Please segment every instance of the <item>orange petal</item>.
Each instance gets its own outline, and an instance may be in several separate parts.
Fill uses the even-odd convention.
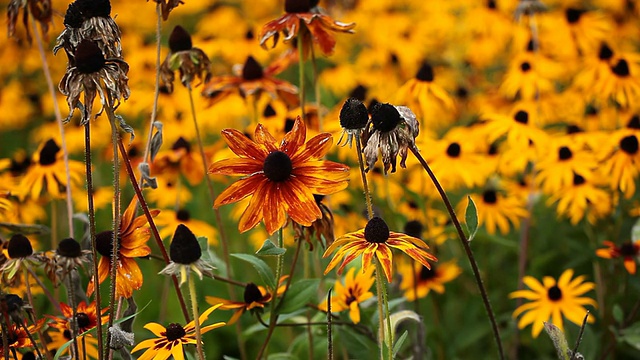
[[[283,200],[287,205],[287,212],[292,219],[297,223],[304,226],[310,226],[316,220],[322,216],[322,214],[316,202],[310,189],[297,179],[292,177],[285,185],[279,188]]]
[[[304,144],[306,137],[306,128],[304,124],[300,119],[300,116],[298,116],[295,121],[292,130],[287,133],[284,137],[281,143],[280,150],[286,153],[290,157],[292,157],[300,150]]]
[[[376,251],[376,256],[380,263],[386,276],[388,282],[391,283],[392,281],[392,253],[391,249],[387,246],[383,244],[378,246],[378,251]]]
[[[264,201],[266,193],[266,185],[267,180],[266,179],[256,185],[258,186],[254,188],[254,193],[247,207],[243,213],[240,219],[238,227],[240,232],[244,232],[253,228],[262,220],[263,216],[263,211]]]
[[[276,145],[277,141],[268,131],[268,130],[263,127],[262,124],[258,124],[255,131],[255,136],[254,136],[256,143],[263,145],[266,149],[268,153],[279,150]]]
[[[625,257],[624,260],[624,265],[629,274],[630,274],[634,275],[636,272],[636,263],[633,257]]]
[[[223,191],[216,199],[214,203],[215,208],[224,205],[237,202],[245,198],[254,192],[263,182],[267,181],[266,177],[262,174],[257,174],[246,178],[240,179]]]
[[[239,131],[234,129],[224,129],[221,133],[229,147],[234,153],[241,157],[246,157],[260,160],[265,158],[267,154],[267,151],[259,146],[253,141]]]
[[[210,166],[207,173],[217,174],[237,176],[248,175],[261,171],[263,168],[263,163],[262,161],[250,158],[238,158],[234,159],[227,159],[218,161]]]
[[[331,148],[333,141],[332,135],[329,133],[322,133],[312,138],[306,143],[304,148],[302,152],[292,158],[293,163],[298,162],[302,163],[311,160],[315,160],[323,158],[326,154]]]
[[[281,193],[288,187],[288,183],[276,183],[269,181],[264,184],[265,190],[265,194],[263,200],[263,210],[264,222],[269,236],[279,229],[283,227],[286,221],[285,204],[282,200]]]

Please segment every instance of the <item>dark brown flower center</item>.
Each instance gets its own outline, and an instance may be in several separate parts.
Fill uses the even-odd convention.
[[[81,256],[82,252],[81,246],[75,239],[71,238],[66,238],[61,241],[58,245],[57,252],[58,255],[69,258],[76,258]]]
[[[529,62],[523,62],[522,64],[521,62],[520,68],[522,72],[529,72],[527,71],[531,70],[531,66]]]
[[[630,74],[630,70],[628,64],[628,62],[624,59],[620,59],[615,66],[611,68],[612,72],[619,77],[628,77]]]
[[[523,124],[527,124],[529,120],[529,116],[528,113],[522,110],[519,110],[514,116],[514,120],[519,123]]]
[[[292,118],[286,118],[285,121],[284,128],[284,132],[286,133],[290,132],[295,124],[295,120]]]
[[[390,104],[386,103],[376,103],[373,108],[371,114],[371,120],[373,124],[374,129],[383,132],[388,132],[393,130],[401,123],[402,119],[400,114],[396,108]]]
[[[634,135],[629,135],[620,140],[620,148],[625,152],[628,154],[633,155],[637,153],[639,149],[639,143],[637,137]]]
[[[404,229],[404,233],[410,236],[417,238],[422,238],[422,234],[424,230],[424,227],[419,221],[415,220],[411,220],[406,223]]]
[[[433,264],[431,269],[430,269],[424,266],[422,266],[422,267],[419,274],[419,279],[424,281],[432,279],[436,277],[436,273],[434,265]]]
[[[603,42],[600,47],[598,55],[599,59],[604,61],[608,60],[612,58],[614,54],[612,49],[605,43]]]
[[[49,139],[45,144],[40,151],[39,158],[39,164],[45,166],[54,164],[56,162],[58,153],[61,149],[56,143],[53,139]]]
[[[4,295],[4,300],[6,304],[8,313],[12,313],[21,311],[24,304],[24,303],[21,297],[17,295],[13,294],[8,294]]]
[[[15,234],[10,238],[7,249],[9,257],[13,259],[18,258],[24,258],[29,256],[33,254],[33,249],[31,244],[28,238],[21,234]]]
[[[181,209],[177,211],[176,215],[176,219],[180,221],[185,222],[190,220],[190,212],[186,209]]]
[[[246,304],[250,304],[254,302],[259,302],[263,297],[263,296],[258,286],[253,283],[248,283],[245,288],[243,296],[244,301]]]
[[[246,33],[245,34],[245,39],[248,40],[253,40],[255,37],[255,35],[252,29],[248,29]]]
[[[170,257],[173,262],[186,265],[191,264],[197,261],[201,258],[202,252],[196,237],[188,227],[182,224],[179,224],[175,232],[170,245]]]
[[[584,10],[581,10],[573,8],[567,8],[565,12],[565,16],[568,23],[573,24],[577,23],[585,12]]]
[[[367,87],[363,86],[364,85],[359,84],[350,92],[349,97],[351,98],[355,98],[361,101],[365,101],[368,90]]]
[[[113,235],[113,230],[106,230],[101,232],[96,235],[96,249],[102,256],[106,257],[111,258],[112,253]],[[120,244],[121,239],[118,237],[118,241]]]
[[[567,147],[565,146],[563,146],[559,148],[558,153],[559,160],[563,161],[571,159],[573,155],[571,150]]]
[[[489,204],[495,204],[497,201],[497,192],[494,190],[487,190],[483,192],[483,202]]]
[[[263,166],[264,175],[270,180],[276,182],[282,182],[288,180],[291,175],[293,169],[291,160],[289,156],[285,153],[281,151],[274,151],[269,154],[265,159]]]
[[[186,332],[183,327],[179,324],[175,323],[170,323],[166,328],[166,330],[164,334],[166,337],[168,341],[174,341],[183,338],[186,334]]]
[[[640,115],[636,114],[630,118],[630,119],[627,124],[627,128],[639,130],[637,129],[640,129]]]
[[[495,0],[490,0],[488,1],[487,2],[487,7],[490,9],[495,9],[497,8],[497,4],[496,4]]]
[[[355,98],[349,98],[343,105],[340,112],[339,116],[340,120],[340,124],[343,129],[354,130],[359,129],[363,129],[366,125],[369,118],[367,109],[365,105],[359,100]]]
[[[91,324],[91,322],[90,317],[85,313],[82,312],[78,312],[76,316],[77,325],[81,332],[87,331]]]
[[[562,290],[556,285],[555,285],[548,289],[548,296],[549,300],[556,301],[560,300],[562,297]]]
[[[248,81],[255,80],[263,78],[264,75],[262,67],[252,56],[249,56],[245,62],[242,71],[242,75],[243,79]]]
[[[424,62],[420,68],[416,75],[416,79],[421,80],[419,81],[432,82],[434,79],[434,74],[433,69],[431,65],[425,62]]]
[[[461,146],[456,142],[452,142],[447,148],[446,152],[449,157],[451,157],[455,158],[460,156],[461,152]]]
[[[285,0],[285,12],[290,13],[306,13],[310,11],[314,7],[318,4],[319,0]]]
[[[189,153],[191,148],[190,142],[189,142],[185,139],[182,137],[180,137],[172,146],[172,150],[174,150],[185,149],[187,153]]]
[[[68,8],[65,14],[64,20],[63,22],[65,26],[69,28],[73,28],[77,29],[81,27],[84,20],[82,14],[78,5],[74,1],[74,3],[69,4]]]
[[[620,253],[623,257],[630,257],[637,256],[638,254],[638,249],[630,242],[626,242],[621,245],[619,249]]]
[[[390,233],[388,226],[382,218],[378,217],[374,217],[366,224],[364,232],[364,236],[367,242],[372,243],[379,243],[377,244],[385,243],[389,239]]]
[[[586,181],[584,177],[576,173],[574,173],[573,178],[573,183],[576,187],[577,186],[584,184]]]
[[[99,17],[108,18],[110,15],[111,7],[110,0],[77,0],[76,2],[79,6],[83,15],[84,15],[85,19],[89,19],[93,17]]]
[[[170,35],[169,40],[169,46],[172,53],[183,51],[192,50],[192,40],[190,35],[182,26],[178,25],[174,27],[174,28]]]
[[[276,115],[276,111],[275,110],[271,105],[272,104],[267,104],[263,111],[263,117],[267,118],[272,117]]]
[[[84,38],[77,47],[75,53],[75,66],[80,73],[87,74],[98,72],[105,64],[105,59],[103,54],[96,42],[85,39]]]
[[[583,131],[578,125],[572,124],[570,125],[568,125],[566,130],[567,134],[571,134],[582,133]]]
[[[31,351],[27,352],[22,355],[22,360],[36,360],[36,355]]]

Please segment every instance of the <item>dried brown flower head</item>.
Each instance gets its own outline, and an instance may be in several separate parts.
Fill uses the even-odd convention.
[[[311,226],[307,227],[292,221],[295,234],[295,238],[299,240],[305,240],[309,247],[309,251],[314,250],[314,240],[317,240],[321,244],[323,249],[332,244],[335,239],[334,232],[334,224],[333,215],[330,209],[322,201],[325,196],[314,194],[314,197],[318,206],[321,210],[322,216],[313,222]]]
[[[201,49],[192,46],[191,36],[183,27],[178,25],[173,30],[170,36],[169,41],[170,51],[160,69],[160,74],[163,88],[169,93],[173,93],[173,84],[175,77],[174,73],[177,69],[180,73],[180,80],[185,87],[191,87],[194,78],[198,78],[201,83],[209,81],[211,77],[210,67],[211,63],[207,56]]]
[[[11,37],[15,36],[16,26],[21,8],[23,12],[22,20],[26,33],[27,40],[30,44],[32,40],[29,29],[29,13],[41,26],[43,35],[47,34],[49,26],[52,21],[52,13],[51,0],[10,0],[8,7],[8,36]]]

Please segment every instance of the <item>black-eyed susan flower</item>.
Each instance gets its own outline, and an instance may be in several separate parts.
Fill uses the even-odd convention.
[[[613,209],[613,200],[610,193],[599,187],[603,182],[596,176],[591,176],[591,174],[584,176],[574,172],[572,184],[563,187],[558,191],[553,193],[547,202],[550,204],[557,201],[557,211],[559,215],[568,217],[571,223],[575,225],[581,220],[586,217],[591,224],[595,224],[596,221],[610,214]]]
[[[385,221],[379,217],[373,217],[363,229],[341,236],[324,252],[323,257],[325,258],[336,252],[324,272],[325,275],[338,265],[342,259],[342,263],[338,269],[338,274],[341,274],[345,266],[362,254],[362,268],[364,272],[371,267],[371,262],[374,256],[380,263],[388,281],[392,281],[392,247],[400,250],[427,268],[431,267],[428,261],[437,261],[436,257],[425,250],[429,248],[422,240],[401,233],[391,232]]]
[[[79,242],[72,238],[65,238],[59,242],[56,250],[46,253],[40,257],[45,264],[45,272],[54,284],[64,280],[70,272],[90,262],[91,250],[83,250]]]
[[[419,124],[414,113],[408,107],[402,106],[396,106],[386,103],[376,103],[371,110],[371,117],[368,122],[363,133],[363,143],[366,144],[363,150],[368,169],[373,169],[380,153],[381,154],[385,175],[390,167],[392,173],[396,171],[397,156],[400,155],[400,166],[406,169],[406,160],[409,147],[415,146],[415,139],[419,132]]]
[[[398,104],[403,104],[416,111],[421,120],[426,121],[427,115],[432,113],[432,108],[441,108],[447,111],[453,111],[455,107],[453,99],[449,95],[446,90],[434,82],[435,76],[433,67],[427,62],[423,62],[415,77],[409,80],[397,90],[396,100]],[[437,121],[437,119],[429,119],[429,121]]]
[[[596,83],[592,89],[595,94],[601,99],[605,101],[611,99],[623,108],[628,108],[636,104],[640,98],[640,67],[629,58],[621,57],[610,66],[611,74],[608,76],[604,76],[601,80]]]
[[[98,358],[97,339],[90,334],[79,335],[96,327],[98,322],[98,316],[101,316],[101,324],[108,323],[109,315],[105,315],[109,308],[98,309],[95,301],[89,304],[83,301],[76,306],[75,316],[78,332],[77,340],[80,356],[85,354],[91,358]],[[60,308],[62,312],[62,317],[46,316],[52,320],[51,327],[52,331],[48,332],[52,341],[47,344],[49,350],[59,349],[62,346],[73,339],[73,327],[70,320],[74,318],[74,311],[70,306],[64,303],[60,303]],[[62,354],[69,353],[71,347],[68,347]]]
[[[78,346],[78,354],[83,360],[86,353],[87,358],[95,359],[99,359],[98,343],[98,339],[90,334],[81,335],[76,337]],[[47,332],[47,334],[51,340],[47,344],[48,351],[55,351],[73,340],[72,334],[70,329],[62,330],[51,326]],[[69,354],[72,346],[68,346],[62,353],[62,355]]]
[[[514,319],[523,314],[518,323],[518,328],[522,329],[528,325],[532,324],[532,336],[537,337],[543,328],[544,322],[550,321],[562,330],[563,326],[563,316],[577,325],[581,325],[587,312],[585,305],[597,307],[596,303],[593,299],[581,296],[595,288],[595,284],[591,282],[586,282],[584,274],[573,279],[574,271],[568,268],[561,275],[557,281],[548,275],[544,277],[542,283],[530,276],[524,276],[523,281],[530,290],[519,290],[511,293],[509,298],[522,298],[530,301],[517,308],[513,314]],[[594,322],[593,316],[586,320],[590,323]]]
[[[242,301],[233,301],[217,297],[209,296],[204,297],[208,304],[220,304],[220,310],[235,310],[235,312],[227,323],[230,325],[236,322],[244,312],[249,311],[253,314],[256,313],[261,314],[265,306],[274,299],[273,291],[262,286],[257,285],[253,283],[248,283],[244,289]],[[283,277],[279,282],[279,286],[277,291],[277,295],[281,295],[284,291],[285,287],[283,284],[287,277]]]
[[[636,273],[637,264],[636,263],[640,257],[640,241],[627,241],[618,246],[614,243],[610,241],[603,241],[606,248],[596,249],[596,255],[602,258],[609,259],[614,259],[622,257],[625,269],[632,275]]]
[[[462,269],[457,265],[456,261],[450,261],[431,265],[431,268],[428,268],[419,263],[405,261],[400,263],[398,271],[402,278],[400,288],[403,292],[405,298],[409,301],[414,301],[417,299],[426,297],[432,291],[441,294],[445,292],[444,284],[450,282],[462,273]]]
[[[214,245],[218,243],[216,235],[217,234],[216,229],[207,222],[193,218],[192,212],[185,208],[181,208],[176,211],[170,210],[162,210],[162,212],[156,216],[155,223],[159,228],[159,234],[162,239],[166,239],[173,235],[177,227],[181,224],[185,225],[193,232],[202,236],[207,237],[209,244]]]
[[[203,275],[212,276],[213,266],[202,259],[202,251],[196,237],[188,227],[180,223],[176,229],[170,245],[169,253],[171,261],[159,274],[180,276],[180,284],[186,282],[187,278],[192,271],[198,275],[202,279]]]
[[[194,78],[198,78],[202,82],[207,82],[211,76],[210,67],[211,63],[206,54],[200,49],[192,46],[192,40],[190,34],[180,25],[175,26],[169,38],[169,43],[170,51],[160,68],[160,75],[162,82],[162,86],[168,94],[173,92],[173,84],[175,77],[174,72],[177,70],[180,74],[180,80],[183,85],[190,88]]]
[[[36,344],[33,344],[29,334],[33,334],[40,330],[43,326],[45,321],[41,319],[34,324],[27,327],[25,322],[24,326],[17,323],[12,323],[7,325],[7,330],[8,334],[7,339],[8,347],[11,351],[15,351],[18,349],[30,348],[36,346]],[[2,342],[0,342],[0,353],[4,354],[5,350]],[[4,355],[1,356],[4,358]],[[25,327],[27,328],[25,331]]]
[[[345,310],[349,310],[349,316],[353,323],[357,324],[361,321],[360,304],[375,295],[370,290],[375,281],[374,272],[375,267],[370,267],[362,271],[356,272],[356,268],[352,267],[347,273],[344,278],[344,284],[340,281],[335,281],[333,295],[330,300],[332,312],[340,312]],[[324,312],[329,308],[326,300],[317,307]]]
[[[136,210],[137,201],[134,197],[121,217],[117,240],[119,241],[116,280],[116,296],[127,298],[131,297],[134,290],[138,290],[142,286],[143,280],[143,275],[135,259],[141,257],[145,257],[151,254],[151,248],[146,244],[150,237],[150,231],[147,225],[146,217],[142,215],[134,218]],[[105,281],[110,274],[113,243],[113,230],[107,230],[96,234],[97,250],[102,256],[98,265],[98,270],[99,284]],[[87,289],[88,294],[92,294],[95,286],[93,277]],[[155,216],[161,211],[157,210],[150,210],[151,216]]]
[[[229,147],[239,158],[218,161],[210,166],[209,173],[242,176],[246,176],[223,191],[214,202],[215,207],[237,202],[251,195],[251,201],[241,217],[238,227],[241,232],[250,230],[263,220],[270,235],[285,225],[287,213],[293,221],[304,226],[310,226],[317,219],[321,217],[322,213],[313,196],[315,194],[328,195],[346,188],[350,169],[344,165],[322,159],[329,150],[332,143],[332,136],[328,133],[319,134],[305,143],[306,137],[306,127],[298,116],[291,131],[286,134],[279,145],[273,136],[260,124],[256,127],[254,141],[235,129],[224,129],[222,134]]]
[[[160,174],[164,177],[172,181],[176,181],[179,175],[183,174],[187,180],[192,185],[197,185],[203,180],[204,176],[202,168],[202,157],[196,152],[191,150],[192,143],[181,136],[173,144],[169,150],[165,150],[158,153],[152,165],[152,172]]]
[[[548,194],[553,194],[572,185],[575,172],[584,176],[589,176],[598,165],[594,154],[579,143],[573,141],[568,137],[552,140],[547,146],[537,165],[539,172],[536,179],[541,185],[543,191]]]
[[[162,359],[167,359],[172,356],[176,359],[184,359],[184,345],[196,345],[196,338],[194,321],[191,321],[185,326],[175,323],[171,323],[166,327],[154,322],[147,323],[144,327],[152,332],[157,338],[145,340],[139,343],[132,349],[132,353],[145,349],[147,349],[143,354],[138,357],[139,360]],[[198,320],[200,324],[204,323],[212,312],[222,305],[218,304],[207,309],[200,315]],[[200,332],[203,334],[217,328],[224,326],[225,322],[218,322],[213,324],[201,327]]]
[[[369,117],[368,111],[365,105],[358,98],[351,97],[345,101],[340,111],[339,117],[342,130],[340,137],[337,144],[347,145],[351,147],[354,136],[357,140],[368,123]],[[345,135],[347,136],[343,144],[342,141]]]
[[[72,184],[67,183],[66,169],[63,160],[63,154],[60,147],[52,138],[41,144],[33,156],[32,165],[28,167],[26,172],[20,181],[16,194],[22,200],[28,197],[34,200],[39,199],[43,191],[49,194],[55,198],[61,198],[64,194],[67,186],[77,186],[83,182],[85,169],[83,163],[78,161],[69,160],[69,176]]]
[[[630,198],[635,194],[636,186],[636,179],[638,178],[640,162],[640,146],[637,134],[630,134],[626,131],[621,131],[607,138],[605,145],[600,148],[599,155],[600,160],[604,162],[601,168],[604,174],[608,174],[609,184],[612,189],[618,189],[623,193],[625,198]]]
[[[210,99],[210,103],[214,104],[231,94],[237,92],[241,97],[245,98],[249,96],[258,96],[265,92],[273,98],[278,98],[282,100],[290,107],[296,107],[299,101],[297,96],[298,88],[287,81],[276,78],[275,76],[287,68],[289,64],[284,60],[278,60],[264,68],[257,62],[253,56],[248,56],[244,64],[233,67],[234,74],[213,77],[206,83],[202,93],[204,97]]]
[[[511,111],[510,115],[506,115],[497,113],[488,113],[481,117],[487,121],[484,129],[490,142],[493,142],[506,135],[509,146],[526,146],[531,142],[538,146],[542,146],[543,142],[547,139],[548,135],[539,128],[540,124],[538,124],[539,120],[534,108],[518,105]]]
[[[307,35],[303,42],[308,50],[311,45],[311,41],[318,43],[320,49],[326,56],[332,53],[336,43],[332,33],[337,32],[352,33],[356,23],[344,23],[333,20],[330,16],[320,13],[317,7],[318,0],[285,0],[285,14],[279,18],[271,21],[264,25],[259,36],[260,44],[267,49],[267,41],[273,37],[272,49],[276,45],[281,33],[284,37],[283,40],[286,44],[300,34]],[[306,32],[302,32],[301,29],[306,29]]]
[[[18,271],[22,269],[23,265],[34,264],[38,261],[38,258],[34,252],[31,242],[27,237],[22,234],[15,234],[10,239],[7,246],[6,255],[8,258],[2,266],[0,270],[6,277],[7,280],[11,281]]]

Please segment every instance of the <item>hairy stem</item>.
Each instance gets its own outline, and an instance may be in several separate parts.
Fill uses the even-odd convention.
[[[358,157],[359,166],[363,187],[367,211],[367,217],[370,221],[373,217],[373,211],[371,195],[369,188],[365,170],[362,150],[361,137],[359,132],[355,134],[356,140],[356,149]]]
[[[149,157],[151,149],[151,142],[153,134],[154,123],[157,117],[158,103],[159,97],[161,57],[161,41],[162,19],[162,15],[161,2],[156,2],[156,15],[157,19],[156,26],[156,55],[155,82],[152,109],[146,144],[144,152],[143,161],[147,161]],[[142,178],[139,183],[142,184]]]
[[[470,263],[475,277],[476,283],[479,289],[492,328],[493,334],[498,350],[500,359],[505,359],[503,348],[497,323],[488,295],[483,283],[478,266],[469,243],[446,193],[439,182],[437,178],[425,160],[421,155],[415,144],[408,147],[421,164],[431,179],[442,199],[449,214],[450,218],[456,229],[460,240]]]
[[[36,312],[30,285],[29,282],[29,275],[28,266],[24,266],[24,272],[23,272],[26,291],[27,296],[29,303],[32,306],[31,311],[35,319],[38,319],[38,315]],[[21,322],[23,326],[25,331],[28,335],[37,353],[39,358],[42,359],[42,355],[36,343],[27,329],[24,323]],[[47,348],[44,337],[43,338],[41,330],[37,330],[38,336],[45,350]],[[46,351],[47,359],[51,360],[51,355]]]
[[[189,278],[188,283],[189,289],[192,308],[194,325],[196,338],[196,344],[199,360],[204,360],[205,358],[202,343],[202,338],[200,325],[199,321],[199,317],[198,304],[196,294],[196,288],[193,274],[189,274]]]

